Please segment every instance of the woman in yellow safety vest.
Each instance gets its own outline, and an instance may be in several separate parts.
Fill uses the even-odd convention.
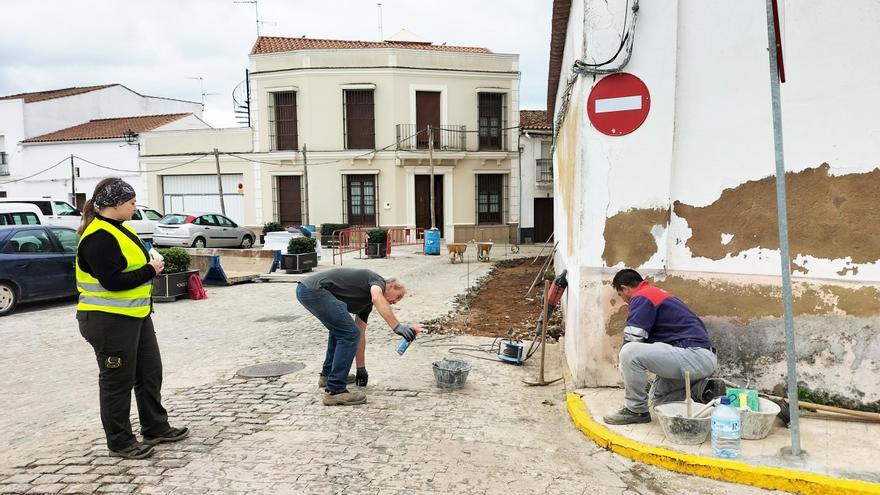
[[[172,428],[168,423],[166,411],[161,403],[162,363],[152,320],[152,279],[164,270],[162,259],[153,259],[132,228],[122,223],[131,219],[136,206],[135,190],[120,178],[106,178],[98,183],[91,198],[84,206],[76,263],[76,276],[79,299],[76,316],[81,334],[94,348],[99,370],[99,390],[101,418],[111,456],[132,459],[151,457],[154,444],[181,440],[190,434],[187,428]],[[139,442],[132,432],[130,421],[131,392],[134,387],[143,442]]]

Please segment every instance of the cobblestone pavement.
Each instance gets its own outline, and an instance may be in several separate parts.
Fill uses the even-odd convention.
[[[614,494],[756,493],[760,490],[676,474],[634,463],[598,448],[573,427],[565,411],[563,386],[525,387],[520,381],[537,376],[536,359],[521,367],[467,357],[474,365],[464,390],[445,392],[435,388],[430,363],[451,353],[449,349],[487,347],[491,338],[423,336],[401,357],[394,350],[397,338],[374,313],[368,333],[368,404],[356,407],[324,407],[316,384],[327,332],[294,301],[294,283],[258,283],[227,287],[208,287],[208,301],[182,301],[158,306],[154,316],[165,367],[164,401],[174,425],[188,425],[194,434],[182,443],[158,445],[155,457],[137,462],[107,457],[97,409],[97,379],[92,350],[76,331],[72,303],[43,305],[0,320],[0,374],[4,403],[0,424],[0,493],[305,493],[384,494],[388,493],[529,494],[609,493]],[[409,294],[396,308],[401,320],[413,322],[434,318],[450,310],[452,298],[489,269],[489,264],[451,265],[442,258],[402,255],[392,260],[346,261],[346,266],[365,265],[408,282]],[[241,379],[234,373],[243,366],[274,361],[291,361],[306,364],[304,370],[275,379]],[[550,345],[547,377],[559,375],[559,348]]]

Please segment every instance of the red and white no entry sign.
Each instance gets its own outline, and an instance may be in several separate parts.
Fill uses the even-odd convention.
[[[587,103],[587,111],[590,121],[598,131],[611,136],[620,136],[628,134],[635,130],[646,120],[650,107],[650,95],[647,87],[643,81],[634,75],[626,73],[616,73],[607,76],[600,80],[591,90]]]

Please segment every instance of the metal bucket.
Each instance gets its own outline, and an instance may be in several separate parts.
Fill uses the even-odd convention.
[[[709,435],[711,428],[711,412],[700,418],[686,418],[687,406],[685,402],[671,402],[665,404],[661,404],[654,407],[654,412],[666,437],[673,443],[684,445],[698,445],[703,443]],[[694,403],[692,409],[695,414],[704,404]]]
[[[473,366],[467,361],[456,359],[448,359],[444,358],[443,360],[434,362],[432,367],[435,379],[438,387],[444,389],[458,389],[463,388],[469,372]]]
[[[779,405],[765,398],[759,398],[760,411],[741,411],[742,431],[742,439],[755,440],[762,439],[768,436],[773,426],[776,417],[781,410]]]

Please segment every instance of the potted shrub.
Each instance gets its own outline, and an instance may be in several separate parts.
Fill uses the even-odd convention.
[[[281,259],[281,267],[288,273],[302,273],[310,271],[317,265],[317,256],[316,249],[317,239],[308,237],[295,237],[290,240],[288,245],[287,254],[282,254]]]
[[[321,225],[320,231],[321,235],[321,245],[333,248],[338,246],[339,242],[338,236],[334,234],[338,231],[349,227],[348,224],[325,223]]]
[[[376,228],[367,231],[367,240],[366,253],[369,258],[383,258],[386,256],[387,242],[387,233],[386,229]]]
[[[265,245],[265,234],[272,232],[283,231],[284,229],[280,222],[272,221],[266,222],[263,226],[261,235],[260,236],[260,243]]]
[[[166,248],[157,250],[163,256],[165,264],[165,268],[163,272],[153,279],[153,292],[154,300],[161,301],[172,301],[180,297],[188,294],[188,280],[190,275],[199,271],[189,269],[191,258],[188,252],[180,248]]]

